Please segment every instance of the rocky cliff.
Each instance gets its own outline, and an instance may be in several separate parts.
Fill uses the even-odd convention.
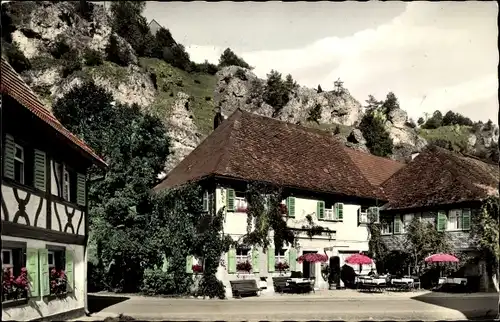
[[[9,46],[16,45],[29,61],[31,67],[20,74],[50,107],[52,103],[75,86],[87,80],[91,80],[107,89],[117,101],[130,104],[137,103],[147,112],[160,115],[173,142],[173,154],[166,165],[166,171],[170,170],[201,142],[212,130],[214,107],[219,107],[226,117],[238,108],[267,116],[273,116],[273,107],[265,103],[263,97],[265,82],[250,71],[233,65],[222,69],[215,76],[202,73],[188,73],[174,67],[159,59],[136,57],[134,50],[125,40],[112,33],[109,16],[102,6],[94,4],[91,16],[82,16],[76,8],[75,2],[26,1],[2,4],[2,10],[12,17]],[[296,86],[290,93],[288,102],[276,117],[283,121],[319,128],[333,132],[348,145],[367,152],[364,139],[357,127],[363,115],[363,106],[345,90],[341,94],[329,90],[319,93],[314,89]],[[426,145],[426,140],[407,124],[407,113],[398,108],[385,116],[385,124],[395,144],[394,159],[405,159]],[[84,55],[89,51],[94,51],[105,57],[105,50],[112,34],[117,38],[120,50],[131,56],[131,62],[126,68],[107,61],[97,64],[88,64]],[[54,53],[61,42],[77,53],[76,59],[82,66],[74,69],[68,74],[64,72],[68,61]],[[479,132],[467,137],[467,143],[475,149],[481,149],[492,142],[498,142],[498,128],[495,136]],[[319,107],[320,113],[317,122],[308,121],[310,110]]]

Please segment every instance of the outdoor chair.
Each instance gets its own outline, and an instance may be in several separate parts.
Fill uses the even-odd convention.
[[[259,296],[260,290],[260,288],[258,287],[255,279],[250,279],[246,280],[236,280],[230,281],[233,297],[237,298],[241,298],[243,296]]]

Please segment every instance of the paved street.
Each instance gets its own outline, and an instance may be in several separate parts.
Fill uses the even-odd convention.
[[[121,313],[142,320],[276,320],[365,320],[369,319],[380,320],[407,320],[411,319],[426,320],[465,319],[487,317],[495,317],[498,300],[498,294],[461,294],[411,293],[361,294],[350,290],[342,291],[320,292],[314,295],[303,295],[265,296],[235,300],[172,299],[131,296],[119,303],[112,305],[93,315],[93,319],[102,319],[109,316],[116,316]],[[92,320],[91,316],[85,320]]]

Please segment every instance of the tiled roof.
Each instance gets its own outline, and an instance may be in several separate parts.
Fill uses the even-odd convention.
[[[462,202],[482,200],[492,195],[498,195],[499,177],[499,170],[498,165],[489,164],[474,158],[468,157],[437,147],[428,147],[406,166],[403,170],[398,172],[381,186],[389,199],[389,203],[384,206],[385,209],[405,209],[457,203]]]
[[[81,140],[64,127],[55,117],[55,116],[46,109],[43,104],[37,96],[3,57],[1,58],[1,66],[0,89],[2,94],[7,94],[42,120],[64,136],[73,144],[77,146],[93,159],[95,163],[101,166],[107,166],[105,162],[88,146]]]
[[[176,167],[166,177],[154,190],[156,191],[184,184],[189,181],[194,181],[210,175],[214,175],[250,181],[261,181],[288,187],[377,199],[385,199],[381,189],[373,185],[365,177],[358,164],[368,173],[363,163],[355,164],[345,146],[330,134],[323,131],[283,122],[244,111],[238,109],[211,134]],[[375,182],[380,182],[386,175],[381,178],[371,179]],[[367,156],[363,160],[372,160]]]
[[[397,161],[386,158],[376,156],[360,151],[354,150],[348,147],[345,147],[346,152],[354,163],[358,167],[365,177],[372,185],[379,186],[397,172],[405,166],[405,164]]]

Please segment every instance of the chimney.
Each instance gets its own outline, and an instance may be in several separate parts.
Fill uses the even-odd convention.
[[[222,115],[220,107],[216,107],[214,110],[215,114],[216,113],[214,117],[214,124],[213,129],[215,130],[224,120],[224,116]]]

